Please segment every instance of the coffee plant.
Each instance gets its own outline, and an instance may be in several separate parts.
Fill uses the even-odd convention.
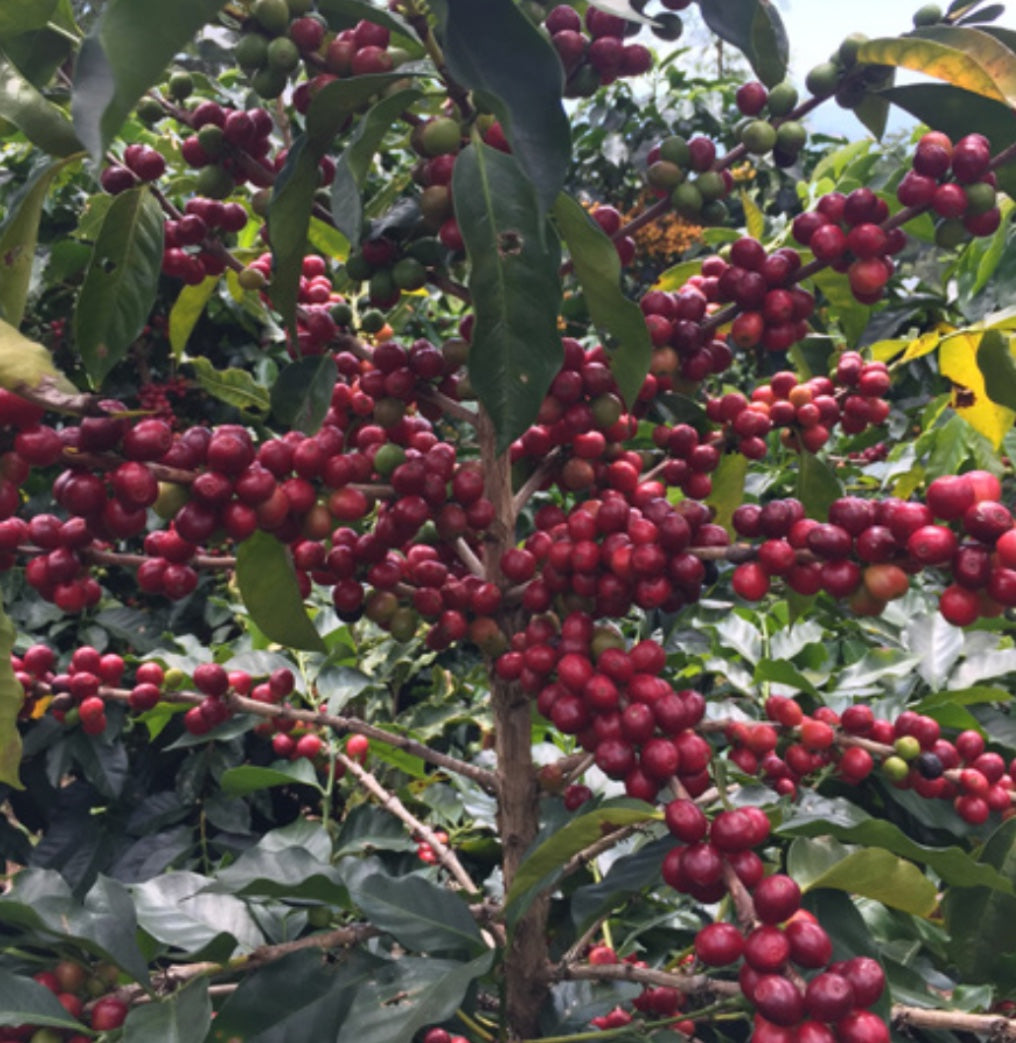
[[[287,1043],[470,1043],[649,1039],[657,1043],[870,1043],[1016,1037],[1016,730],[1010,710],[1015,664],[1016,244],[1016,36],[1001,4],[961,0],[907,14],[894,37],[850,36],[796,88],[787,77],[788,36],[770,0],[573,0],[179,0],[9,0],[0,6],[0,639],[0,1043]],[[680,42],[686,22],[740,53],[741,78],[706,79]],[[851,109],[867,133],[851,143],[813,132],[822,105]],[[906,139],[880,143],[893,105],[918,122]]]

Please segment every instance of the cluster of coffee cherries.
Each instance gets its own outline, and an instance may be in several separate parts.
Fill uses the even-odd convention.
[[[117,969],[111,965],[88,966],[66,958],[58,962],[49,969],[36,972],[32,978],[51,992],[70,1017],[87,1023],[94,1032],[105,1032],[119,1029],[126,1019],[129,1009],[126,1003],[109,990],[117,984]],[[22,1040],[31,1043],[88,1043],[92,1036],[28,1024],[0,1028],[0,1043],[17,1043]]]
[[[694,1032],[694,1022],[679,1015],[685,998],[677,989],[667,986],[645,987],[631,1002],[633,1010],[651,1019],[669,1021],[673,1029],[690,1038]],[[608,966],[622,964],[642,969],[648,965],[633,953],[620,957],[613,947],[604,943],[591,945],[586,956],[589,964],[595,966]],[[631,1023],[635,1016],[623,1006],[617,1006],[605,1014],[592,1018],[589,1023],[600,1030],[619,1029]]]
[[[787,80],[769,88],[757,81],[750,81],[740,86],[735,95],[735,103],[744,120],[738,127],[739,140],[748,152],[758,155],[772,154],[773,162],[780,167],[793,166],[807,140],[807,133],[803,125],[791,117],[799,101],[798,90]]]
[[[438,856],[429,842],[421,838],[416,840],[416,854],[419,860],[429,865],[437,864],[438,860]],[[449,839],[448,834],[442,830],[434,830],[434,836],[440,843],[447,846]]]
[[[930,132],[920,138],[912,159],[912,169],[905,174],[897,187],[897,198],[902,205],[932,209],[939,219],[936,228],[936,241],[942,247],[956,247],[969,236],[990,236],[1001,224],[1001,214],[997,204],[997,179],[990,169],[991,157],[990,142],[981,134],[972,134],[961,138],[954,145],[946,133]]]
[[[817,452],[829,439],[837,423],[846,434],[858,434],[869,426],[877,426],[887,419],[890,407],[885,397],[891,383],[885,363],[864,361],[857,352],[843,352],[833,378],[821,376],[802,381],[792,371],[781,371],[753,391],[749,399],[737,391],[707,400],[706,411],[711,420],[725,425],[728,444],[734,444],[739,452],[751,459],[763,459],[767,450],[765,436],[774,428],[781,429],[783,443],[790,448]]]
[[[732,363],[733,355],[727,342],[705,331],[703,323],[718,299],[715,282],[708,283],[706,277],[694,276],[678,291],[651,290],[641,298],[640,303],[653,347],[650,370],[658,382],[663,381],[662,390],[668,390],[667,383],[673,379],[697,383],[725,371]]]
[[[700,135],[688,140],[679,135],[670,135],[654,146],[648,154],[646,176],[649,187],[659,198],[668,198],[675,211],[685,219],[705,224],[719,224],[727,218],[727,210],[722,201],[732,190],[734,183],[732,175],[726,168],[714,169],[717,155],[716,145],[711,139]]]
[[[166,165],[163,155],[152,147],[142,144],[132,144],[125,147],[122,164],[113,164],[103,169],[100,178],[101,187],[112,196],[134,187],[139,183],[154,182],[165,173]]]
[[[862,956],[832,963],[832,943],[825,929],[801,906],[801,890],[791,877],[778,873],[760,879],[750,888],[753,920],[747,929],[720,920],[701,929],[695,937],[695,956],[708,967],[729,967],[741,961],[737,975],[741,991],[756,1010],[753,1039],[761,1043],[788,1043],[795,1040],[810,1043],[888,1043],[890,1033],[884,1021],[870,1009],[880,999],[885,987],[885,974],[878,961]],[[720,813],[710,827],[710,841],[696,846],[712,849],[712,859],[722,863],[725,851],[749,851],[751,825],[732,821],[749,809]],[[713,832],[726,815],[730,824],[717,833],[724,847],[717,850]]]
[[[217,252],[207,240],[217,232],[228,235],[240,232],[247,224],[248,212],[240,202],[228,202],[196,196],[188,200],[180,217],[167,219],[164,224],[164,249],[162,270],[165,275],[181,279],[186,285],[198,285],[205,277],[220,275],[226,270],[225,252]]]
[[[561,61],[566,75],[565,94],[570,97],[591,95],[599,86],[610,84],[620,77],[643,75],[652,67],[652,55],[648,48],[638,43],[624,43],[629,31],[638,27],[621,18],[594,7],[587,8],[584,20],[572,6],[564,4],[551,8],[544,21],[544,26]]]

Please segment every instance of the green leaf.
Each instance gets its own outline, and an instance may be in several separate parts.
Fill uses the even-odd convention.
[[[690,277],[701,272],[702,264],[701,259],[680,262],[663,271],[659,276],[654,284],[653,289],[668,291],[675,291],[682,288]]]
[[[74,73],[72,108],[75,131],[97,164],[101,163],[107,146],[143,94],[163,78],[166,68],[175,56],[222,7],[225,0],[176,0],[172,3],[153,4],[148,0],[111,0],[103,5],[96,25],[80,46]]]
[[[403,957],[388,963],[377,971],[372,982],[357,990],[347,1017],[341,1020],[337,1043],[391,1043],[415,1038],[421,1028],[449,1020],[461,1005],[471,983],[490,969],[494,958],[494,951],[488,951],[465,963],[433,958]],[[303,1036],[293,1043],[300,1043],[309,1037]]]
[[[913,84],[891,88],[883,93],[886,98],[933,129],[944,132],[955,140],[967,134],[971,127],[976,127],[990,139],[994,153],[998,152],[1016,142],[1016,131],[1010,106],[957,87],[938,84]],[[1011,196],[1016,195],[1016,163],[1010,162],[996,169],[1000,187]]]
[[[558,248],[539,215],[535,193],[513,157],[477,143],[459,154],[453,173],[453,203],[471,265],[470,284],[476,316],[469,359],[469,376],[475,392],[493,422],[501,452],[533,422],[564,355],[557,323],[561,297]]]
[[[505,910],[509,921],[521,914],[523,901],[534,896],[531,892],[545,890],[553,884],[569,859],[601,838],[607,829],[639,824],[660,819],[660,812],[646,804],[640,807],[615,805],[599,808],[573,819],[528,852],[517,871],[505,899]]]
[[[337,368],[332,355],[326,354],[318,356],[311,356],[292,363],[282,370],[272,387],[270,397],[271,411],[280,423],[312,435],[319,429],[330,406],[332,393],[337,377]]]
[[[0,116],[17,126],[31,142],[50,155],[65,157],[82,151],[82,146],[75,133],[74,127],[63,111],[40,92],[19,71],[8,57],[0,51]]]
[[[74,334],[85,368],[93,387],[99,387],[109,372],[125,355],[130,345],[142,331],[154,304],[162,264],[164,223],[161,208],[147,187],[140,186],[117,195],[106,214],[74,312]]]
[[[808,793],[774,831],[785,836],[817,836],[828,835],[844,842],[885,849],[911,861],[928,866],[947,884],[957,888],[980,886],[1016,894],[1010,881],[990,865],[979,863],[960,847],[935,848],[914,842],[896,826],[886,820],[873,818],[851,802],[838,798],[825,798]]]
[[[169,320],[169,340],[174,359],[178,362],[182,359],[189,339],[207,304],[220,280],[221,276],[207,276],[197,285],[184,285],[170,311]]]
[[[217,399],[244,411],[252,410],[261,413],[267,413],[271,407],[269,393],[254,378],[247,370],[231,367],[224,370],[218,370],[205,358],[197,357],[189,360],[187,364],[194,369],[197,382],[202,389]]]
[[[571,126],[563,106],[564,73],[557,53],[548,39],[512,0],[488,0],[480,5],[473,0],[445,0],[437,10],[445,57],[452,76],[461,84],[498,100],[503,106],[504,129],[518,164],[533,186],[540,216],[549,211],[563,185],[571,157]]]
[[[6,0],[0,11],[0,37],[16,35],[44,27],[53,15],[57,5],[57,0]]]
[[[22,750],[21,736],[18,727],[18,717],[24,702],[24,692],[11,663],[11,655],[16,637],[15,628],[5,613],[0,599],[0,782],[19,790],[24,788],[19,779],[19,768]]]
[[[310,763],[304,759],[291,762],[279,761],[268,767],[245,765],[232,768],[223,773],[221,784],[224,791],[232,796],[241,796],[264,789],[293,784],[320,786]]]
[[[403,946],[418,953],[446,954],[461,953],[474,956],[484,951],[485,945],[479,930],[465,900],[460,894],[439,886],[420,876],[390,877],[380,872],[349,882],[350,897],[371,923],[390,934]]]
[[[812,682],[791,663],[784,659],[763,659],[757,663],[754,673],[754,681],[759,682],[773,682],[805,692],[821,702],[821,694]]]
[[[16,1026],[25,1024],[63,1028],[81,1032],[85,1031],[83,1024],[71,1017],[59,1002],[52,991],[31,978],[19,976],[0,968],[0,1025]]]
[[[235,863],[218,873],[215,882],[207,890],[214,892],[224,892],[240,896],[264,896],[288,900],[305,900],[321,902],[333,906],[348,906],[349,896],[333,867],[319,861],[301,847],[291,847],[282,851],[266,851],[255,848],[241,855]]]
[[[325,652],[325,646],[307,615],[297,583],[295,571],[289,551],[270,533],[258,531],[241,543],[237,555],[236,577],[243,601],[253,620],[268,638],[290,648]]]
[[[748,235],[757,239],[762,239],[765,231],[765,220],[763,212],[743,188],[740,193],[740,199],[745,217],[745,225]]]
[[[873,899],[891,907],[919,916],[928,917],[937,906],[937,890],[933,882],[913,864],[883,849],[872,847],[849,849],[834,838],[799,839],[792,843],[787,856],[787,871],[799,884],[804,891],[825,888],[839,890]]]
[[[357,123],[355,130],[342,154],[337,161],[331,196],[331,211],[337,227],[351,243],[359,243],[362,234],[363,218],[362,193],[373,158],[394,120],[423,94],[418,89],[413,88],[399,91],[377,102]]]
[[[1016,984],[1016,963],[1012,958],[1011,933],[1016,911],[1016,896],[982,887],[952,888],[943,901],[943,911],[950,936],[949,949],[951,959],[967,981],[995,983],[1006,992]],[[992,867],[1012,884],[1016,882],[1016,820],[1010,819],[1002,824],[991,836],[981,853],[979,864]]]
[[[789,54],[789,43],[780,15],[771,0],[699,0],[700,13],[703,19],[713,32],[742,51],[760,80],[769,87],[785,79]]]
[[[664,857],[674,845],[674,839],[669,834],[645,845],[633,854],[621,856],[614,861],[600,882],[578,887],[571,896],[569,909],[572,923],[577,932],[585,930],[591,923],[639,895],[657,883],[660,877],[660,867]]]
[[[1016,411],[1016,359],[1013,352],[1013,338],[997,330],[988,330],[983,335],[977,348],[976,361],[984,377],[985,389],[990,400]]]
[[[553,218],[557,228],[568,248],[575,274],[581,285],[590,316],[600,329],[616,337],[619,346],[610,353],[610,365],[625,403],[634,403],[649,368],[652,346],[645,320],[638,305],[624,296],[620,288],[621,266],[613,241],[574,199],[563,193],[558,196],[553,208]]]
[[[989,75],[1006,100],[1011,104],[1016,98],[1016,57],[1006,42],[983,28],[941,24],[915,29],[912,36],[958,50],[970,57]],[[965,83],[950,80],[958,86],[966,87]]]
[[[843,495],[842,485],[836,475],[822,459],[810,452],[802,450],[800,454],[800,466],[798,475],[797,496],[803,504],[807,516],[825,521],[830,504]]]
[[[140,927],[157,941],[187,954],[193,959],[225,960],[231,957],[238,947],[250,952],[266,941],[245,903],[232,895],[204,893],[210,879],[197,873],[173,871],[163,874],[131,887]]]
[[[200,979],[155,1002],[135,1006],[130,1011],[123,1027],[123,1041],[127,1043],[192,1043],[203,1038],[212,1022],[212,1007],[207,980]]]
[[[724,527],[733,536],[732,519],[733,512],[744,500],[745,481],[748,468],[748,460],[743,454],[734,452],[723,455],[717,468],[712,476],[712,488],[706,502],[715,510],[714,522]]]
[[[859,104],[853,108],[854,114],[876,139],[881,140],[886,130],[890,109],[890,102],[882,95],[881,90],[877,94],[870,92],[866,93]]]
[[[935,34],[938,38],[928,38],[928,30],[918,30],[906,37],[873,39],[862,44],[858,53],[858,61],[868,64],[890,65],[914,70],[995,101],[1011,104],[1016,96],[1016,84],[1012,78],[1015,70],[1008,71],[997,64],[999,51],[1004,51],[1010,63],[1013,55],[988,35],[977,30],[949,28]],[[975,34],[984,41],[979,49],[970,47],[968,37],[962,42],[956,34]]]
[[[43,27],[25,32],[0,36],[0,47],[25,78],[36,87],[42,89],[49,85],[57,69],[71,56],[80,32],[76,24],[71,0],[59,0]],[[37,6],[42,11],[47,10],[48,0]],[[33,0],[17,0],[23,4]]]

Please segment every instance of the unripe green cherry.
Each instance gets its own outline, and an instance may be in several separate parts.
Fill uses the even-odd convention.
[[[776,132],[777,140],[777,147],[791,154],[798,154],[807,142],[807,132],[803,124],[797,121],[786,121],[778,127]]]
[[[360,329],[369,334],[374,334],[379,333],[386,323],[383,313],[376,309],[370,309],[363,314],[360,319]]]
[[[935,244],[942,249],[955,249],[964,243],[969,239],[969,235],[961,219],[945,219],[937,223],[935,230]]]
[[[288,81],[287,73],[282,70],[270,66],[266,66],[257,71],[251,78],[251,87],[261,98],[270,99],[279,97],[285,89]]]
[[[850,68],[856,64],[858,52],[860,48],[869,38],[863,33],[853,33],[845,38],[841,43],[838,52],[838,58],[844,68]]]
[[[719,198],[705,202],[698,219],[705,225],[714,226],[725,224],[729,217],[729,213],[724,203]]]
[[[890,756],[882,762],[882,771],[886,778],[893,782],[901,781],[907,777],[909,773],[909,768],[906,762],[901,758],[897,756]]]
[[[165,690],[176,690],[185,686],[189,681],[188,675],[181,669],[176,667],[171,667],[165,671],[164,686]]]
[[[701,193],[694,183],[686,182],[673,189],[670,198],[672,205],[681,217],[693,218],[698,216],[702,209],[704,201]]]
[[[722,174],[717,171],[705,171],[697,176],[693,182],[699,191],[703,199],[706,203],[724,198],[727,194],[727,185]]]
[[[369,295],[372,302],[387,306],[392,298],[398,294],[399,290],[395,283],[392,273],[389,269],[379,269],[372,274],[369,280]]]
[[[967,215],[977,215],[991,210],[996,204],[997,194],[993,186],[985,182],[977,182],[963,187],[967,198]]]
[[[798,105],[799,93],[792,83],[785,81],[776,85],[770,90],[767,103],[770,115],[774,117],[783,117],[790,113]]]
[[[267,61],[270,68],[287,74],[297,67],[300,61],[300,51],[295,42],[286,36],[279,36],[269,43],[266,51]]]
[[[345,263],[346,274],[352,282],[361,282],[369,278],[373,270],[372,266],[367,261],[360,251],[350,253]]]
[[[257,268],[247,267],[237,273],[237,280],[242,289],[254,291],[263,289],[267,285],[267,281],[262,271]]]
[[[433,266],[441,264],[444,257],[444,248],[438,239],[430,236],[425,236],[411,242],[406,246],[406,255],[415,259],[425,266]]]
[[[260,68],[265,65],[268,59],[268,41],[260,33],[246,33],[240,37],[234,53],[237,63],[241,68],[253,70]]]
[[[230,195],[236,184],[231,174],[222,167],[217,165],[210,165],[200,169],[195,180],[195,191],[199,195],[215,199],[223,199]]]
[[[943,20],[943,12],[941,6],[931,3],[923,6],[913,15],[913,26],[920,27],[935,25]]]
[[[751,120],[741,131],[740,139],[742,143],[749,152],[758,155],[764,155],[770,152],[777,143],[777,131],[769,122],[762,120]]]
[[[137,107],[137,114],[140,120],[150,126],[153,125],[163,118],[166,114],[161,104],[154,98],[146,96],[139,100]]]
[[[283,34],[287,31],[290,19],[290,8],[285,0],[256,0],[251,12],[255,20],[269,33],[276,36]]]
[[[458,121],[445,117],[439,117],[425,124],[420,133],[420,144],[424,155],[433,157],[457,152],[461,144],[461,128]]]
[[[190,74],[186,72],[176,72],[170,77],[169,84],[169,94],[174,100],[181,101],[185,100],[193,91],[194,87],[193,80]]]
[[[673,135],[663,139],[660,144],[660,159],[684,168],[690,165],[691,159],[690,147],[684,137]]]
[[[402,605],[394,612],[389,622],[389,631],[394,639],[401,642],[406,642],[412,639],[415,635],[419,625],[419,617],[416,611],[408,606]]]
[[[225,150],[225,142],[223,129],[215,124],[206,124],[199,129],[196,136],[202,149],[210,159],[214,160],[222,156]]]
[[[897,755],[905,761],[909,761],[913,760],[920,755],[921,749],[920,743],[916,737],[907,735],[903,735],[896,739],[893,745]]]
[[[647,179],[650,185],[654,188],[665,190],[670,190],[683,183],[685,179],[685,174],[681,167],[669,161],[659,160],[651,165],[647,171]]]
[[[806,76],[805,85],[809,93],[819,98],[828,97],[834,93],[840,78],[840,68],[835,62],[825,62],[813,67]]]
[[[425,285],[427,275],[426,268],[417,260],[411,257],[404,257],[392,268],[392,276],[395,284],[399,289],[411,291],[419,289]]]

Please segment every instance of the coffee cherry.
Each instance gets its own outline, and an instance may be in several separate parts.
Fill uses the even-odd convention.
[[[792,878],[783,874],[774,874],[760,882],[753,895],[757,917],[765,924],[777,924],[787,919],[800,908],[801,896],[800,888]]]
[[[694,941],[696,955],[707,966],[725,966],[736,962],[744,952],[745,940],[738,928],[732,924],[720,922],[707,925],[698,932]]]

